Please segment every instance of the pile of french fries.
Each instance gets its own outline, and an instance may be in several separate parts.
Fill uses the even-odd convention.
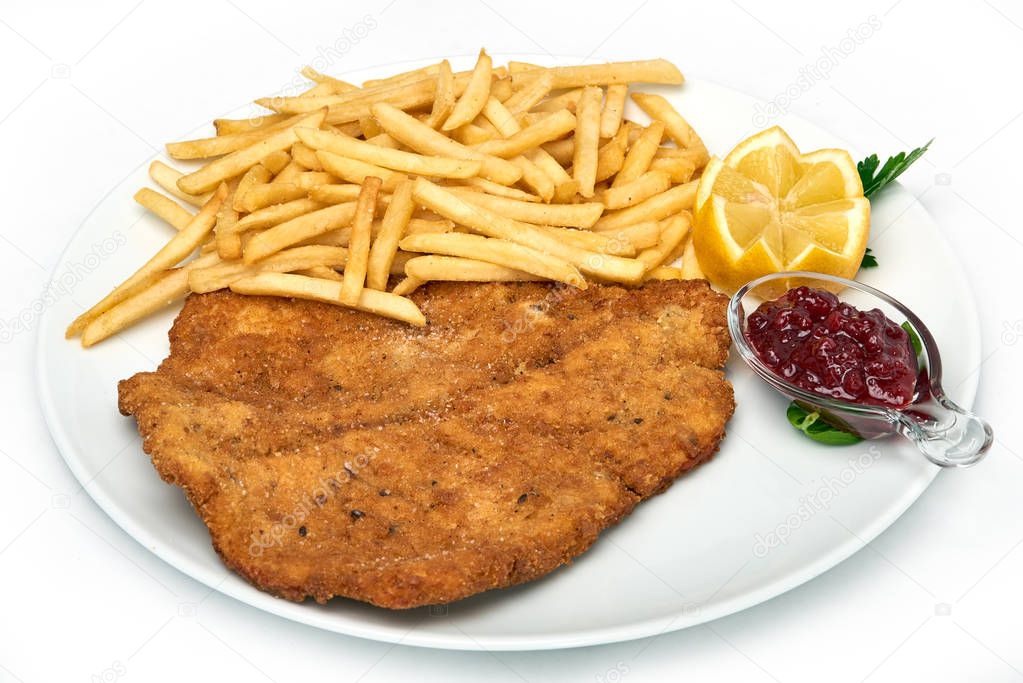
[[[661,95],[629,91],[631,83],[682,84],[683,76],[671,62],[657,60],[548,68],[517,61],[496,69],[482,50],[473,71],[454,73],[447,61],[357,86],[307,68],[302,71],[314,84],[301,95],[256,100],[273,113],[250,119],[215,119],[216,137],[167,144],[171,159],[209,161],[188,174],[154,160],[149,175],[167,194],[142,187],[134,200],[178,231],[144,266],[68,326],[67,334],[89,347],[188,294],[228,288],[237,293],[303,298],[347,306],[418,325],[427,322],[408,294],[427,281],[556,281],[585,289],[588,280],[637,286],[649,279],[702,278],[689,237],[696,180],[709,159],[706,147],[684,118]],[[623,118],[629,96],[652,121],[645,126]],[[393,276],[404,276],[388,291]]]

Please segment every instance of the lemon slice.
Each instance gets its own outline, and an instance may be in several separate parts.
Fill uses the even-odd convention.
[[[853,278],[859,267],[867,245],[870,209],[854,162],[845,150],[825,149],[802,154],[782,128],[772,127],[741,142],[722,160],[713,158],[703,172],[695,198],[693,243],[701,268],[712,283],[730,293],[756,277],[780,271],[806,270]],[[779,281],[772,291],[763,291],[765,296],[779,296],[789,285]]]

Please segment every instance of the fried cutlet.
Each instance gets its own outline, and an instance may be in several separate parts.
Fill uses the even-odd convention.
[[[595,284],[584,290],[538,283],[431,283],[412,294],[429,321],[424,329],[328,304],[221,292],[190,296],[170,332],[171,353],[156,372],[141,373],[119,383],[120,412],[136,417],[146,451],[164,480],[181,486],[209,529],[213,544],[225,563],[259,588],[289,599],[348,597],[392,609],[442,603],[541,577],[585,551],[602,531],[716,451],[734,406],[732,390],[722,372],[729,348],[724,299],[701,281],[650,282],[640,289]]]

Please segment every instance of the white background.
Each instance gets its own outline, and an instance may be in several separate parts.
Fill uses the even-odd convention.
[[[879,26],[868,39],[834,59],[827,78],[810,77],[786,106],[858,147],[888,154],[937,138],[929,153],[902,181],[933,215],[963,261],[979,305],[984,348],[977,411],[993,421],[998,439],[987,461],[971,471],[943,473],[912,509],[887,532],[839,567],[792,592],[737,615],[656,639],[574,650],[532,653],[442,652],[357,640],[284,621],[222,596],[162,563],[105,517],[64,467],[38,412],[34,383],[35,328],[2,335],[0,374],[0,681],[135,680],[539,681],[760,680],[796,681],[1023,680],[1023,433],[1018,416],[1023,309],[1013,290],[1023,246],[1018,210],[1023,104],[1017,69],[1023,61],[1023,9],[1005,0],[940,4],[911,0],[830,4],[814,1],[769,7],[762,3],[475,1],[448,5],[407,0],[359,3],[128,2],[6,5],[0,12],[0,150],[0,326],[28,319],[64,244],[103,195],[168,141],[291,81],[296,69],[360,24],[376,26],[364,37],[349,41],[332,72],[421,58],[462,56],[463,68],[481,45],[496,53],[560,54],[592,59],[670,58],[690,77],[712,80],[770,101],[785,93],[821,55],[866,21]],[[942,278],[921,264],[920,278]]]

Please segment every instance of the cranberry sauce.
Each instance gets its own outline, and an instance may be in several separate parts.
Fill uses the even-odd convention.
[[[776,300],[763,303],[747,320],[746,338],[762,362],[781,378],[807,391],[844,401],[898,408],[909,406],[913,398],[917,373],[916,356],[906,331],[889,319],[878,309],[863,311],[843,302],[830,292],[806,287],[797,287]]]

